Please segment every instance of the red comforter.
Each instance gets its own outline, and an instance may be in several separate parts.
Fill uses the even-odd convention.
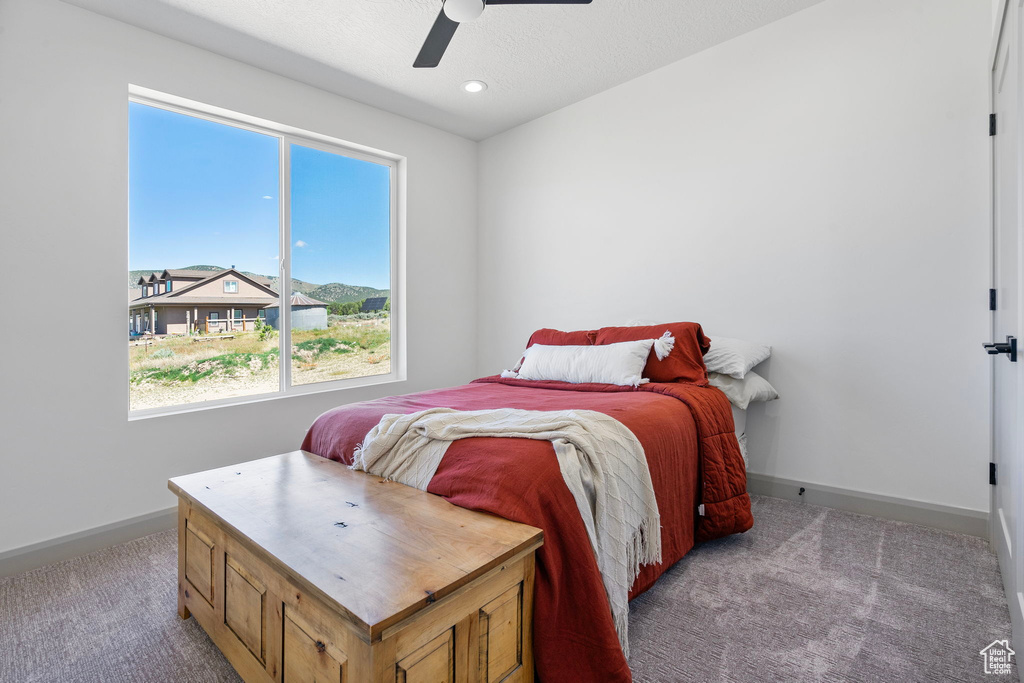
[[[697,542],[747,530],[753,525],[743,463],[735,435],[729,403],[718,389],[681,384],[646,384],[636,388],[527,381],[489,377],[464,386],[387,398],[339,407],[320,416],[307,433],[302,449],[349,464],[355,447],[386,413],[410,413],[434,407],[474,410],[505,408],[537,410],[587,409],[609,414],[630,429],[644,446],[662,522],[663,563],[643,567],[630,593],[631,598],[647,590],[664,571],[681,559]],[[550,443],[526,439],[470,438],[452,443],[427,489],[459,506],[486,512],[543,529],[545,542],[537,555],[535,587],[534,646],[536,670],[542,681],[631,681],[631,674],[617,638],[597,564],[575,502],[563,480]]]

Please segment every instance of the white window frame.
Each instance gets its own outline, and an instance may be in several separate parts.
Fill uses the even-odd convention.
[[[407,376],[406,317],[405,311],[406,157],[313,132],[190,100],[139,86],[129,85],[128,101],[198,118],[278,138],[279,144],[279,275],[282,286],[279,322],[280,384],[276,392],[131,411],[129,401],[128,420],[135,420],[287,398],[293,396],[342,390],[405,381]],[[290,148],[293,144],[386,166],[390,169],[391,215],[390,246],[390,293],[391,371],[386,374],[291,386],[291,309],[282,303],[291,299],[291,225]],[[130,392],[130,382],[125,378],[126,395]],[[131,373],[126,359],[125,372]]]
[[[238,292],[238,281],[230,280],[223,280],[223,287],[224,293],[237,294]],[[229,285],[233,285],[233,287],[229,289]]]

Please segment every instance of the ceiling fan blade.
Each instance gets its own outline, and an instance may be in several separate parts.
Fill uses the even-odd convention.
[[[442,9],[428,35],[423,46],[414,63],[414,68],[434,68],[439,64],[447,48],[459,25],[458,23],[449,19]]]
[[[591,4],[592,0],[486,0],[486,6],[497,5],[513,5],[536,4]]]

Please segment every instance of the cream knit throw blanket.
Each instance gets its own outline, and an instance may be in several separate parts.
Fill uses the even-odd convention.
[[[599,412],[581,410],[559,411],[532,411],[513,409],[458,411],[447,408],[435,408],[407,415],[386,414],[355,451],[352,467],[426,491],[447,448],[455,440],[473,437],[505,437],[551,441],[562,475],[577,504],[595,554],[622,649],[628,658],[628,593],[642,565],[661,561],[660,517],[643,448],[635,436],[617,420]]]

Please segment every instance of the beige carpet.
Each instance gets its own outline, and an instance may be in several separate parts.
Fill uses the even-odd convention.
[[[631,663],[636,681],[995,681],[1011,677],[984,676],[979,649],[1011,634],[996,559],[980,539],[768,498],[754,498],[755,527],[749,533],[700,546],[665,575],[653,589],[633,602],[630,614]],[[239,681],[238,677],[194,621],[181,622],[175,614],[176,535],[166,532],[0,581],[0,682]]]

